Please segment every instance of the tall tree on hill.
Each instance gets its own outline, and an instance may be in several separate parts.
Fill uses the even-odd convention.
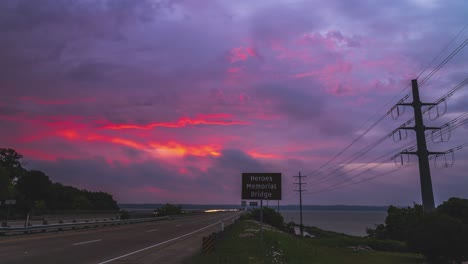
[[[2,167],[0,167],[0,200],[10,198],[13,192],[11,180],[6,169]]]
[[[50,188],[52,183],[47,175],[40,171],[32,170],[25,173],[18,181],[16,185],[17,190],[18,190],[25,196],[26,200],[30,201],[45,200],[49,194]]]
[[[24,171],[20,161],[23,157],[22,155],[18,153],[14,150],[9,148],[0,148],[0,167],[1,167],[5,168],[9,176],[12,180],[15,180],[21,177],[21,176]]]

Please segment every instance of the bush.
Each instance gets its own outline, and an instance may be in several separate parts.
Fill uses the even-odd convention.
[[[458,219],[442,214],[436,212],[426,215],[416,228],[413,229],[410,233],[408,242],[410,246],[420,252],[432,263],[451,263],[454,261],[458,263],[468,260],[468,226],[464,224]]]
[[[274,209],[267,207],[263,207],[263,222],[268,224],[281,230],[286,230],[283,217],[280,213],[276,212]],[[260,221],[260,211],[262,211],[258,208],[256,208],[251,210],[250,214],[251,218]]]
[[[428,214],[423,212],[421,205],[415,204],[413,208],[400,208],[389,206],[388,213],[384,225],[378,225],[373,229],[367,228],[368,237],[380,239],[391,239],[406,242],[411,249],[424,255],[430,263],[446,263],[459,262],[468,260],[468,200],[459,198],[451,198],[441,205],[433,212]]]
[[[182,208],[183,207],[170,204],[168,204],[168,203],[160,208],[159,208],[154,211],[154,215],[159,216],[164,216],[173,215],[182,214]]]
[[[128,211],[122,210],[119,212],[120,219],[122,220],[129,219],[130,217],[130,213]]]

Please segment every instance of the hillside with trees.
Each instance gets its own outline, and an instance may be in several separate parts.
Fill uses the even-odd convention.
[[[424,213],[422,205],[415,204],[413,207],[399,208],[392,206],[389,207],[387,216],[384,224],[377,225],[374,229],[367,229],[369,237],[381,239],[403,241],[413,250],[424,255],[429,263],[460,263],[468,260],[468,200],[460,198],[453,197],[438,206],[434,212],[428,213]]]
[[[66,186],[56,182],[52,182],[49,177],[43,172],[36,170],[26,170],[21,164],[21,160],[23,156],[12,149],[0,148],[0,201],[9,200],[16,200],[16,204],[11,207],[12,214],[20,217],[24,216],[33,210],[118,210],[119,208],[112,195],[104,192],[94,192],[70,186]],[[0,219],[4,219],[7,212],[6,205],[0,206]]]

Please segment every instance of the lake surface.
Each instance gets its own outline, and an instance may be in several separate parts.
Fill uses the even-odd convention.
[[[322,229],[332,231],[358,236],[366,236],[366,227],[374,228],[374,224],[383,224],[387,215],[387,211],[327,211],[303,210],[303,224],[307,226],[315,226]],[[293,222],[300,224],[300,214],[299,210],[280,210],[280,212],[283,216],[286,223]]]

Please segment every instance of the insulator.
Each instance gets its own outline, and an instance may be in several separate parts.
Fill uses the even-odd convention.
[[[396,167],[402,167],[403,165],[402,155],[400,154],[398,154],[392,157],[392,158],[394,162]]]
[[[406,165],[404,166],[410,166],[410,155],[408,154],[406,154]]]
[[[402,108],[403,109],[398,112],[400,112],[400,116],[404,115],[406,108],[404,105]],[[398,105],[397,107],[399,107]]]
[[[446,166],[447,168],[449,167],[453,167],[455,160],[455,155],[453,151],[450,151],[445,154],[446,159],[445,157]]]
[[[441,139],[441,131],[440,129],[436,129],[431,131],[431,136],[432,142],[436,143],[440,143],[442,142]]]
[[[403,140],[406,140],[408,136],[407,133],[407,131],[403,129],[397,129],[399,130],[395,130],[392,135],[393,136],[393,140],[396,144],[397,143]]]
[[[447,104],[445,99],[441,101],[434,107],[429,108],[429,117],[431,121],[435,120],[444,115],[447,111]],[[440,104],[443,103],[443,108],[440,107]],[[433,113],[432,109],[434,109],[435,107],[435,113]],[[432,113],[434,114],[431,114]]]
[[[439,129],[433,130],[431,132],[431,137],[433,142],[436,143],[447,142],[450,140],[451,136],[451,130],[450,123],[448,123],[444,125]]]
[[[399,132],[400,132],[399,130],[395,130],[392,134],[394,143],[397,143],[401,141],[401,136]]]
[[[401,140],[406,140],[408,137],[408,133],[406,129],[401,129],[399,130],[400,132]],[[404,132],[401,132],[402,131]]]
[[[434,159],[434,167],[437,168],[448,168],[453,166],[454,165],[455,157],[454,152],[451,150],[445,153],[436,155]]]
[[[399,110],[398,105],[396,105],[392,107],[390,111],[392,119],[396,120],[397,118],[398,120],[399,114]]]
[[[450,123],[443,125],[440,130],[441,138],[441,142],[448,142],[450,140],[451,136],[451,127]]]

